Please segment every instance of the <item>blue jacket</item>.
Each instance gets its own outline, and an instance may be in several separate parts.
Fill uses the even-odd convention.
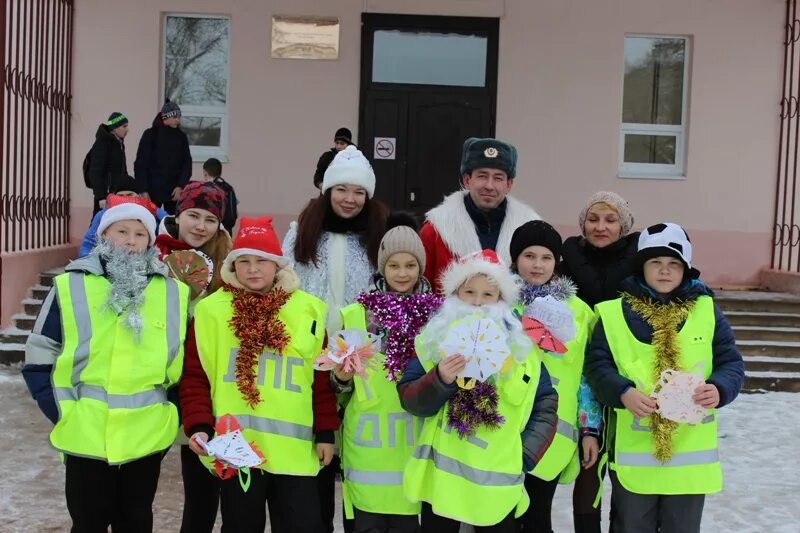
[[[95,214],[87,231],[83,238],[79,252],[79,257],[83,257],[89,254],[96,244],[97,236],[96,234],[103,214],[106,212],[107,208],[104,208]],[[157,226],[163,218],[169,214],[161,208],[157,208],[156,213],[156,221]]]
[[[624,408],[620,397],[629,388],[635,386],[633,382],[620,375],[611,353],[602,322],[597,320],[591,341],[587,346],[584,367],[584,373],[597,398],[602,404],[616,408]],[[744,363],[735,343],[733,332],[723,312],[714,304],[715,326],[712,344],[713,357],[712,362],[712,372],[707,382],[716,385],[720,395],[720,403],[718,407],[723,407],[735,399],[741,389],[744,379]],[[623,290],[636,297],[647,296],[665,303],[676,299],[693,300],[702,295],[713,296],[713,292],[698,280],[690,280],[685,282],[665,299],[660,298],[637,276],[633,276],[623,281]],[[648,344],[652,343],[652,329],[641,316],[633,312],[627,302],[623,300],[623,315],[630,330],[639,341]]]
[[[523,464],[525,473],[533,469],[552,442],[555,434],[558,418],[558,397],[546,368],[542,365],[533,408],[525,428],[521,434],[523,445]],[[458,386],[454,383],[448,385],[441,381],[436,367],[426,373],[420,361],[415,357],[409,363],[397,387],[402,407],[413,415],[427,417],[435,415],[456,391]]]

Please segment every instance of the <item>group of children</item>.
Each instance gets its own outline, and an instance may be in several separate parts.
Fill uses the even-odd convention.
[[[461,523],[475,525],[478,531],[551,531],[550,507],[557,484],[572,482],[580,470],[600,461],[611,469],[614,531],[647,532],[698,532],[704,495],[722,490],[714,410],[734,400],[744,371],[730,329],[692,265],[692,247],[684,230],[675,224],[653,225],[641,234],[634,272],[620,298],[598,304],[594,312],[576,296],[573,282],[558,275],[562,238],[544,221],[529,221],[514,232],[507,266],[490,249],[454,260],[441,278],[442,294],[434,294],[424,275],[426,254],[415,229],[404,223],[388,229],[381,243],[374,289],[340,311],[342,328],[379,334],[382,347],[362,374],[340,365],[330,372],[315,369],[315,362],[329,341],[326,303],[304,291],[281,249],[270,218],[243,218],[229,252],[217,259],[225,202],[204,184],[186,186],[174,218],[163,218],[158,238],[154,205],[135,196],[111,195],[96,224],[96,245],[55,280],[28,343],[23,374],[41,409],[55,425],[49,439],[66,461],[66,500],[75,531],[150,531],[161,458],[176,439],[180,422],[188,441],[185,457],[221,478],[212,486],[220,498],[223,531],[264,532],[268,513],[272,532],[323,532],[315,476],[334,456],[334,433],[340,431],[345,514],[360,532],[458,531]],[[463,378],[471,356],[442,348],[452,328],[477,321],[498,331],[508,356],[485,380]],[[701,424],[682,424],[662,417],[651,394],[663,371],[698,371],[704,378],[691,400],[708,411]],[[205,443],[236,428],[265,460],[247,476],[208,456]],[[179,282],[159,259],[175,249],[204,250],[218,270],[207,271],[208,295]],[[600,409],[582,391],[588,384],[606,410],[602,425],[592,415]],[[169,401],[177,388],[180,407]]]

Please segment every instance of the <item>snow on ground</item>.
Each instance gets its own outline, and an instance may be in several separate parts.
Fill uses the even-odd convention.
[[[800,508],[797,504],[797,496],[800,491],[800,469],[797,464],[794,433],[800,419],[800,394],[782,393],[741,395],[730,407],[719,411],[720,448],[725,478],[725,492],[707,497],[702,530],[709,533],[735,531],[739,533],[795,533],[800,521]],[[70,523],[63,495],[64,470],[47,440],[49,424],[30,397],[17,367],[0,366],[0,427],[3,431],[3,449],[0,453],[0,499],[1,531],[10,533],[49,532],[68,531]],[[155,531],[176,533],[179,529],[183,498],[178,454],[176,448],[165,457],[155,506]],[[555,533],[572,531],[570,487],[563,486],[557,491],[553,514]],[[608,510],[609,488],[604,493],[603,507]]]

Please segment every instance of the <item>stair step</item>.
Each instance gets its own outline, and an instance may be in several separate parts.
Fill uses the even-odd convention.
[[[31,287],[31,298],[43,301],[46,297],[50,290],[50,287],[45,286],[40,284]]]
[[[40,273],[39,278],[41,286],[52,287],[53,285],[53,278],[65,271],[62,267],[57,269],[53,269]]]
[[[757,356],[794,357],[800,358],[800,342],[779,341],[745,340],[737,340],[736,344],[742,355]]]
[[[15,326],[20,329],[30,331],[32,330],[36,319],[36,316],[20,313],[21,314],[16,314],[11,317],[14,322]]]
[[[754,392],[762,390],[769,391],[800,392],[800,372],[761,372],[757,371],[753,372],[748,371],[745,375],[745,381],[743,389],[748,392]]]
[[[793,372],[800,373],[800,358],[782,357],[754,356],[743,356],[746,372]]]
[[[788,327],[747,326],[734,326],[733,330],[737,340],[752,340],[775,341],[795,341],[800,342],[800,328]]]
[[[37,316],[44,301],[32,298],[31,298],[27,298],[22,301],[24,313],[30,315]]]
[[[791,294],[761,291],[716,291],[714,300],[724,312],[752,312],[800,314],[800,296]]]
[[[800,313],[796,314],[792,313],[773,313],[740,311],[727,311],[725,314],[731,326],[756,326],[779,327],[793,327],[800,328]]]
[[[30,331],[20,329],[14,326],[0,330],[0,344],[6,343],[7,344],[23,344],[27,341]]]
[[[22,362],[25,358],[25,344],[11,343],[2,343],[0,346],[0,363],[5,364]]]

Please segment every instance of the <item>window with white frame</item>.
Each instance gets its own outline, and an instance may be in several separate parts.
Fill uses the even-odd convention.
[[[684,37],[640,36],[625,36],[622,120],[620,135],[620,156],[619,177],[682,178],[685,173],[685,147],[687,127],[687,103],[689,39]]]
[[[188,136],[193,159],[200,162],[212,156],[227,161],[227,136],[228,122],[227,109],[229,69],[229,18],[217,16],[170,14],[165,17],[164,31],[163,92],[164,96],[180,105],[182,112],[181,128]]]

